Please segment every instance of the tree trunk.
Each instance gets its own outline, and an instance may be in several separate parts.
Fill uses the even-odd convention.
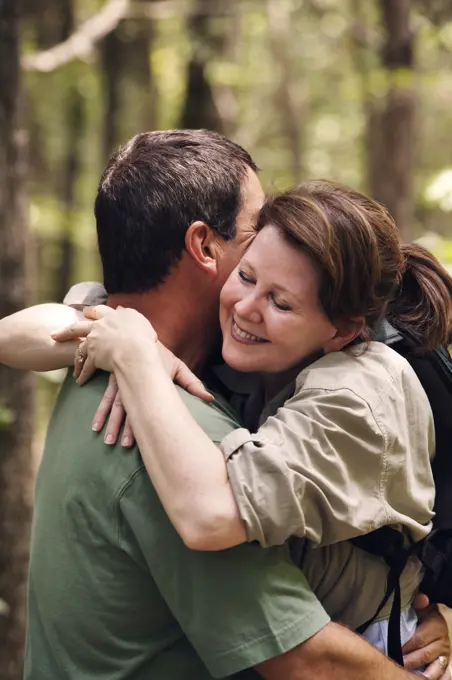
[[[36,49],[41,50],[51,48],[68,36],[71,23],[71,15],[68,11],[68,0],[52,0],[52,4],[45,0],[22,0],[19,5],[20,17],[23,24],[29,26],[31,35],[36,43]],[[37,112],[37,103],[33,96],[29,96],[26,103],[27,119],[27,128],[29,132],[28,165],[28,179],[32,186],[37,186],[41,192],[47,193],[54,188],[54,175],[46,157],[45,142],[43,128]],[[41,92],[38,96],[42,96]]]
[[[18,374],[4,367],[0,367],[0,606],[0,679],[19,680],[22,676],[23,649],[25,632],[25,596],[28,559],[31,472],[32,468],[33,386],[31,376]],[[24,133],[19,126],[20,95],[19,82],[19,57],[17,3],[6,0],[0,0],[0,134],[0,266],[0,318],[25,306],[27,302],[26,269],[27,240],[25,219],[26,209],[24,193]]]
[[[274,58],[280,70],[279,82],[277,92],[277,108],[281,113],[281,120],[291,157],[292,180],[294,184],[299,183],[305,173],[303,162],[304,150],[303,128],[307,116],[306,108],[307,100],[302,83],[297,82],[293,74],[293,59],[288,48],[295,38],[291,29],[291,23],[290,8],[278,0],[267,0],[267,9],[269,24],[270,47]],[[301,98],[299,92],[303,93]]]
[[[64,101],[65,113],[65,151],[60,176],[61,180],[58,189],[59,198],[62,206],[62,213],[61,234],[59,240],[59,262],[56,270],[55,283],[53,287],[53,293],[58,301],[62,301],[73,281],[73,277],[76,257],[76,249],[73,236],[73,225],[77,180],[79,174],[85,117],[84,99],[80,92],[77,79],[69,76],[70,84]],[[61,13],[59,25],[62,31],[55,42],[61,42],[65,40],[73,33],[75,26],[73,0],[60,0],[59,8]]]
[[[187,26],[192,45],[192,50],[187,71],[187,87],[184,106],[181,118],[181,127],[189,129],[204,128],[223,133],[223,124],[214,99],[212,88],[207,78],[206,71],[209,58],[210,44],[211,37],[209,31],[210,17],[208,11],[208,5],[202,0],[196,0],[194,12],[189,16]]]
[[[71,4],[66,0],[54,0],[50,3],[46,0],[33,0],[33,6],[35,14],[36,37],[38,49],[46,49],[51,47],[69,36],[73,26],[73,14]]]
[[[76,247],[74,241],[73,231],[74,209],[76,201],[76,188],[80,167],[82,138],[85,118],[84,101],[78,89],[77,83],[73,83],[70,88],[66,102],[66,148],[61,177],[60,198],[62,205],[62,218],[60,242],[60,260],[54,288],[57,300],[61,302],[72,284],[76,258]]]
[[[158,96],[155,79],[151,66],[151,53],[155,30],[153,22],[144,16],[140,19],[140,5],[144,6],[154,0],[135,0],[136,18],[123,19],[113,32],[106,36],[101,45],[101,65],[103,81],[104,114],[103,133],[103,158],[106,163],[119,144],[125,142],[130,136],[142,131],[155,129],[158,124]]]
[[[130,121],[128,135],[143,131],[155,129],[158,124],[157,89],[154,75],[151,68],[151,52],[155,34],[155,22],[149,19],[137,19],[129,19],[124,22],[124,31],[127,41],[124,45],[125,55],[125,66],[122,87],[123,95],[121,100],[133,102],[131,109],[125,114]],[[148,4],[150,0],[135,0],[135,6],[139,13],[140,5],[144,7]]]
[[[387,206],[398,225],[404,239],[409,241],[413,216],[413,152],[415,144],[415,129],[416,95],[414,87],[414,39],[410,27],[411,0],[379,0],[386,37],[382,52],[381,61],[386,74],[387,89],[382,98],[374,101],[368,122],[369,172],[370,185],[373,196]]]
[[[103,127],[102,156],[104,163],[106,163],[119,142],[120,90],[120,76],[122,53],[122,44],[119,38],[119,27],[105,37],[101,45],[101,67],[103,87],[104,111],[102,129]]]
[[[212,45],[216,53],[222,60],[231,65],[236,66],[240,60],[243,49],[243,6],[240,0],[228,0],[228,4],[217,5],[217,27],[220,18],[222,25],[222,29],[216,31],[216,39]],[[234,139],[237,133],[238,116],[239,108],[236,85],[224,83],[212,83],[212,92],[215,105],[221,120],[221,127],[223,134]]]

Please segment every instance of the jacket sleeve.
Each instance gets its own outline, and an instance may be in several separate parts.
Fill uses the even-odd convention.
[[[309,389],[300,390],[289,400],[253,434],[244,428],[234,431],[223,440],[221,448],[227,462],[229,476],[243,520],[246,524],[249,541],[256,540],[263,546],[282,544],[290,535],[303,536],[318,544],[327,545],[367,533],[389,521],[384,494],[387,441],[368,404],[359,395],[348,389]]]

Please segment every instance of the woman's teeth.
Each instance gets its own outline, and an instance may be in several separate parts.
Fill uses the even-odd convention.
[[[237,335],[242,338],[246,340],[258,342],[265,342],[265,340],[254,335],[248,333],[244,331],[234,322],[234,330]]]

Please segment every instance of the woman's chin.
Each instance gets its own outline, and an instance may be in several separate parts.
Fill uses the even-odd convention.
[[[251,360],[250,362],[250,357],[244,356],[244,354],[236,349],[231,349],[233,348],[223,346],[222,355],[224,360],[229,367],[235,370],[243,372],[258,372],[261,370],[259,366],[257,366]]]

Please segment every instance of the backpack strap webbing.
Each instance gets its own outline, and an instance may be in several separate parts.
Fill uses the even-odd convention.
[[[390,527],[385,526],[368,534],[351,539],[352,543],[357,547],[369,553],[384,559],[389,568],[385,594],[383,599],[374,615],[357,629],[357,633],[363,633],[378,616],[393,594],[393,599],[388,626],[388,656],[403,667],[403,659],[401,639],[401,601],[400,578],[410,555],[410,549],[404,548],[404,538],[402,533]]]

